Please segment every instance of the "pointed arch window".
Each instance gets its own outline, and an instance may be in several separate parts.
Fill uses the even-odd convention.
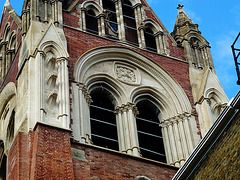
[[[159,125],[159,119],[160,111],[152,100],[146,99],[142,99],[144,100],[139,101],[136,106],[137,106],[139,113],[136,118],[137,130],[139,145],[140,150],[143,157],[159,161],[166,163],[166,158],[163,140],[162,133],[161,129]]]
[[[146,49],[152,51],[157,52],[157,51],[156,39],[153,32],[151,28],[147,27],[146,28],[144,34],[145,37]]]
[[[98,20],[94,11],[90,9],[90,10],[87,11],[86,16],[86,31],[94,34],[98,35]]]
[[[93,102],[90,106],[90,113],[91,131],[91,135],[93,144],[103,147],[115,150],[119,150],[118,139],[117,130],[116,117],[114,113],[114,105],[113,103],[115,99],[114,98],[108,89],[103,85],[101,85],[92,90],[90,94]]]
[[[105,0],[101,1],[103,2],[103,8],[106,12],[105,24],[105,28],[106,36],[110,38],[117,39],[118,39],[118,25],[116,11],[115,3],[111,0]]]
[[[130,1],[128,0],[123,0],[122,7],[123,11],[123,15],[125,31],[126,41],[135,45],[138,45],[138,38],[137,33],[136,22],[134,10]]]

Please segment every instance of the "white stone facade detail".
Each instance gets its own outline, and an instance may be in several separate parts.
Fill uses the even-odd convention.
[[[75,67],[74,72],[75,82],[72,83],[73,97],[73,109],[72,113],[73,121],[73,131],[74,139],[83,143],[92,144],[91,137],[91,131],[89,105],[91,101],[90,95],[95,86],[101,84],[105,85],[109,87],[108,92],[111,93],[115,100],[114,102],[117,125],[119,148],[121,152],[136,156],[141,156],[139,148],[136,120],[136,116],[138,112],[135,105],[144,98],[148,97],[155,100],[160,111],[159,120],[159,126],[161,124],[167,161],[167,163],[178,167],[182,165],[188,155],[198,142],[200,138],[197,132],[196,120],[191,114],[192,109],[189,101],[185,93],[179,85],[164,71],[149,60],[135,52],[121,47],[121,54],[118,47],[106,47],[104,48],[99,48],[88,53],[81,57]],[[135,71],[135,77],[141,79],[138,84],[131,83],[127,83],[118,79],[116,73],[117,67],[125,67],[123,70],[130,73]],[[107,49],[108,56],[103,55]],[[113,66],[116,70],[111,70]],[[120,61],[125,63],[122,65]],[[177,102],[182,102],[181,104]]]

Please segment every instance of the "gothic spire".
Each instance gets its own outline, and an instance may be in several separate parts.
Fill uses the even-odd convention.
[[[187,15],[183,9],[184,5],[180,5],[180,3],[177,8],[179,10],[178,12],[177,19],[175,25],[174,30],[176,26],[177,27],[181,27],[182,26],[187,22],[191,24],[194,24],[190,17]]]

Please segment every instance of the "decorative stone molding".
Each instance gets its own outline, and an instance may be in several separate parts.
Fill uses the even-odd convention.
[[[192,116],[192,114],[185,112],[184,113],[177,115],[161,121],[160,125],[159,123],[160,127],[164,127],[169,125],[167,124],[171,124],[178,123],[180,121],[181,121],[186,118],[188,119],[188,118]]]
[[[135,117],[139,114],[139,110],[138,112],[136,105],[132,103],[128,102],[127,104],[124,104],[120,106],[117,106],[115,110],[115,114],[123,113],[124,112],[129,112],[127,111],[132,110]]]
[[[114,63],[114,73],[117,79],[124,83],[134,85],[134,84],[137,85],[139,84],[140,80],[141,79],[140,74],[136,68],[131,66],[132,65],[126,64],[124,64]]]
[[[89,105],[93,102],[89,92],[88,91],[87,87],[85,87],[87,86],[81,83],[77,83],[77,85],[79,88],[80,91],[81,89],[83,96],[84,94],[84,97],[86,100],[89,106],[91,106]]]
[[[121,80],[129,83],[135,83],[136,81],[136,76],[134,72],[135,71],[131,69],[126,67],[117,66],[116,69],[115,74],[116,72],[117,77]]]

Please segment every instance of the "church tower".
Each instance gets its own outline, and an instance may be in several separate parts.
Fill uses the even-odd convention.
[[[185,51],[186,58],[189,63],[189,74],[192,90],[194,101],[198,115],[202,136],[207,132],[227,103],[228,99],[224,92],[216,74],[210,49],[209,42],[203,37],[198,29],[198,25],[193,22],[187,14],[183,11],[183,5],[179,5],[178,8],[179,11],[172,35],[176,41],[178,45],[184,47]]]
[[[8,0],[5,4],[0,29],[0,65],[1,69],[0,80],[0,179],[137,179],[172,179],[178,168],[182,165],[219,114],[228,100],[216,76],[210,51],[209,43],[203,38],[197,27],[186,14],[180,5],[176,23],[172,35],[167,31],[145,0],[24,0],[21,17],[17,15]]]

